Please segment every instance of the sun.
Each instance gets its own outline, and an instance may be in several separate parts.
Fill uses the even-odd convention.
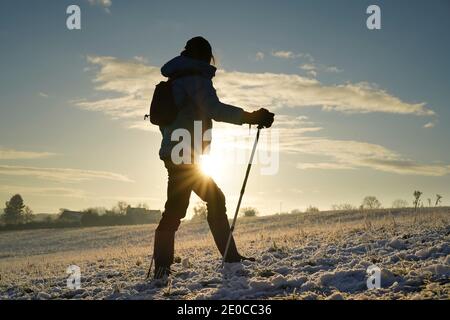
[[[204,174],[213,178],[218,179],[221,175],[222,168],[220,160],[210,155],[202,155],[200,159],[200,166],[201,170]]]

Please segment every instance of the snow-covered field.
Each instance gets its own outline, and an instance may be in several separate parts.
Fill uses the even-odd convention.
[[[145,278],[150,259],[154,225],[6,232],[0,233],[0,299],[268,299],[449,299],[450,255],[450,212],[448,208],[436,210],[424,210],[418,213],[381,211],[375,212],[325,212],[308,215],[302,214],[239,219],[235,238],[242,253],[256,257],[258,262],[226,265],[225,269],[220,269],[220,259],[205,222],[183,223],[177,235],[176,258],[172,276],[167,287],[159,288]],[[67,267],[74,264],[81,268],[81,289],[73,290],[66,287]],[[381,289],[367,290],[367,268],[370,264],[381,268]]]

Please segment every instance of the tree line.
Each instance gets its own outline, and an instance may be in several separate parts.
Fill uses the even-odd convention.
[[[44,220],[38,221],[30,208],[26,206],[22,197],[19,193],[10,198],[5,204],[5,208],[0,216],[0,230],[17,230],[28,229],[51,228],[83,227],[102,226],[127,225],[155,223],[159,222],[161,215],[160,210],[149,210],[145,204],[141,204],[136,207],[132,207],[128,204],[122,201],[118,202],[118,205],[109,210],[104,208],[90,208],[80,211],[73,211],[66,209],[60,209],[60,213],[53,216],[48,215]]]
[[[33,212],[24,202],[23,197],[19,194],[15,194],[10,200],[5,203],[5,207],[0,215],[0,231],[5,230],[13,230],[47,228],[87,227],[96,226],[107,226],[158,223],[161,216],[160,210],[149,210],[145,204],[141,204],[136,207],[132,207],[125,202],[119,201],[116,206],[110,209],[100,208],[90,208],[80,211],[73,211],[66,209],[60,209],[60,213],[53,217],[47,216],[47,218],[41,221],[37,221]],[[383,204],[374,196],[366,196],[363,200],[359,208],[347,203],[332,205],[331,209],[337,211],[343,211],[381,209]],[[198,203],[193,209],[194,213],[192,219],[193,221],[202,220],[206,220],[207,214],[207,209],[205,203]],[[423,192],[416,190],[413,193],[412,207],[415,211],[426,205],[422,199]],[[255,217],[259,214],[257,209],[252,207],[241,208],[241,217]],[[442,202],[443,196],[437,193],[434,199],[427,198],[428,207],[438,207]],[[398,209],[411,207],[407,201],[402,199],[397,199],[392,204],[392,208]],[[318,208],[310,205],[305,211],[305,213],[317,213],[321,211]],[[296,209],[290,212],[294,214],[301,211]]]
[[[359,208],[350,204],[346,203],[342,204],[335,204],[331,206],[331,210],[341,211],[345,211],[371,209],[379,209],[383,208],[382,203],[374,196],[366,196],[363,200]],[[421,207],[425,207],[425,203],[422,201],[421,197],[423,194],[423,192],[416,190],[413,193],[413,200],[411,204],[407,200],[401,199],[397,199],[392,202],[391,208],[395,209],[408,208],[412,207],[416,210]],[[434,199],[430,198],[427,198],[428,207],[437,207],[441,205],[443,196],[439,194],[436,194]]]

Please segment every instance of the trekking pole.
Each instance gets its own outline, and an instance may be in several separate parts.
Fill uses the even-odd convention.
[[[146,280],[150,278],[151,271],[153,264],[154,258],[153,255],[151,261],[150,266],[147,273],[145,280],[146,278]]]
[[[259,139],[261,127],[259,125],[258,127],[256,137],[253,147],[249,163],[248,164],[245,176],[239,198],[234,217],[232,224],[230,228],[230,232],[228,238],[225,250],[222,261],[222,268],[223,268],[227,255],[233,234],[241,203],[245,190],[246,185],[252,164],[255,152]]]

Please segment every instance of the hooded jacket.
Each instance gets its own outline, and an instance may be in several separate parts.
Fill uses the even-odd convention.
[[[166,63],[161,69],[162,76],[169,78],[181,72],[189,71],[194,71],[199,74],[182,77],[177,79],[172,82],[172,91],[174,99],[179,111],[175,120],[168,126],[159,127],[162,134],[162,141],[159,155],[162,160],[167,160],[171,159],[172,150],[180,141],[176,140],[172,142],[172,134],[175,129],[186,129],[190,133],[192,141],[191,146],[191,162],[193,156],[206,151],[211,143],[209,138],[204,139],[203,135],[205,131],[212,129],[212,120],[241,125],[243,118],[243,109],[220,102],[213,85],[212,78],[215,76],[216,68],[205,62],[182,56],[178,56]],[[202,133],[202,137],[194,137],[201,139],[202,150],[194,150],[193,146],[194,134],[194,121],[201,121]]]

